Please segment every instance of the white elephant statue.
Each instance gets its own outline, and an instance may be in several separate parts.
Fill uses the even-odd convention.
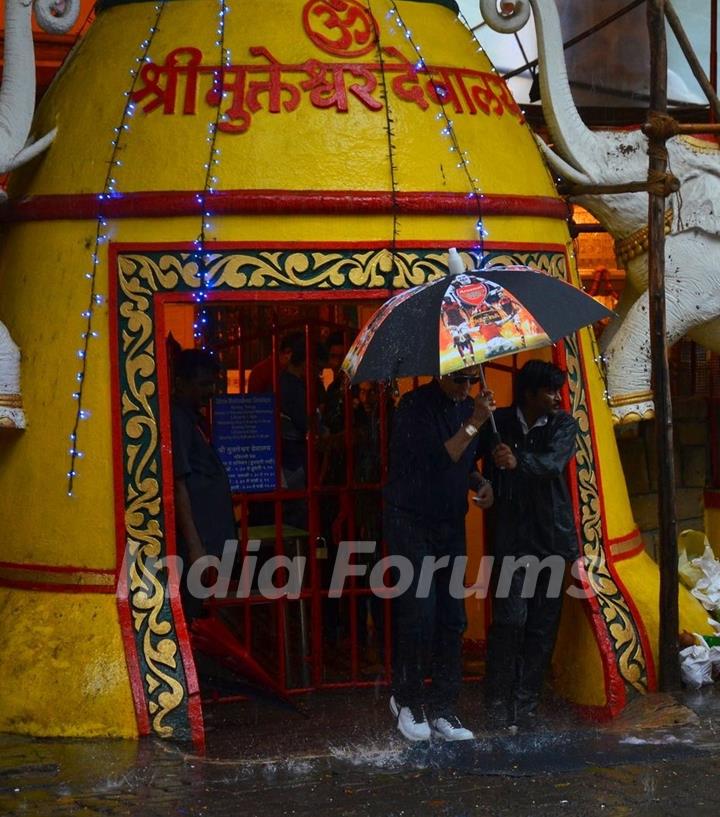
[[[0,92],[0,174],[6,173],[28,162],[48,147],[55,137],[57,128],[33,142],[29,137],[35,108],[35,62],[31,23],[31,14],[34,5],[37,20],[42,29],[53,34],[67,33],[78,18],[80,0],[5,0],[4,72]]]
[[[686,335],[711,350],[720,352],[720,151],[715,145],[684,136],[668,140],[669,171],[681,181],[680,191],[666,200],[666,254],[667,339],[670,345]],[[537,33],[542,105],[554,150],[538,138],[538,142],[553,173],[574,184],[611,185],[648,178],[647,138],[639,131],[591,131],[582,121],[573,100],[567,76],[559,17],[554,0],[517,0],[513,3],[502,3],[500,13],[496,0],[479,0],[485,21],[495,30],[513,34],[526,23],[532,6]],[[618,258],[627,273],[627,284],[617,310],[620,318],[611,323],[603,336],[603,351],[607,364],[609,402],[616,422],[630,422],[654,416],[650,355],[647,234],[648,198],[646,192],[608,195],[580,195],[572,199],[590,211],[615,239]]]

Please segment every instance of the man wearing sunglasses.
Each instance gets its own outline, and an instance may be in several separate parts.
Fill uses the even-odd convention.
[[[462,636],[467,624],[463,598],[452,594],[450,581],[455,561],[466,554],[465,519],[468,508],[468,489],[476,490],[475,504],[484,509],[493,503],[492,487],[477,470],[478,434],[494,408],[492,393],[483,392],[473,399],[469,394],[470,386],[481,381],[478,367],[470,367],[457,373],[440,377],[405,395],[396,410],[391,437],[389,472],[384,494],[384,530],[390,554],[407,559],[414,569],[412,583],[393,603],[393,688],[389,706],[401,733],[411,741],[429,740],[432,733],[445,741],[470,740],[474,734],[461,723],[456,710],[462,678]],[[419,587],[422,566],[428,556],[437,559],[429,584]],[[423,679],[432,677],[432,687],[427,692]]]

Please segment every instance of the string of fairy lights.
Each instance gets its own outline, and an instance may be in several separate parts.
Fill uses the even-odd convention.
[[[160,0],[154,7],[154,16],[147,36],[140,44],[136,65],[130,69],[131,80],[130,87],[124,93],[125,101],[120,122],[113,130],[110,156],[102,193],[98,193],[98,214],[91,255],[91,269],[84,274],[90,284],[88,304],[81,314],[85,328],[81,335],[82,342],[77,352],[80,366],[75,376],[77,384],[72,396],[77,404],[70,439],[67,496],[74,496],[75,482],[78,476],[77,461],[85,456],[79,445],[80,424],[90,417],[90,410],[86,408],[85,387],[90,341],[100,335],[93,325],[97,308],[105,304],[105,298],[97,289],[97,273],[100,262],[100,247],[109,241],[111,236],[104,206],[107,201],[121,197],[116,176],[122,162],[118,157],[124,139],[130,130],[130,123],[136,108],[133,98],[142,65],[150,59],[148,55],[162,16],[167,0]],[[204,306],[207,299],[209,262],[211,258],[206,249],[207,236],[211,229],[210,201],[218,183],[216,169],[219,164],[220,150],[216,145],[223,93],[223,71],[219,71],[213,78],[219,89],[219,99],[214,120],[208,126],[209,157],[204,166],[203,190],[196,195],[201,215],[198,237],[193,241],[192,256],[195,260],[200,286],[193,296],[195,301]],[[219,0],[215,45],[220,49],[221,67],[231,66],[231,52],[225,46],[225,17],[231,11],[226,0]],[[204,328],[208,321],[206,309],[201,305],[194,323],[194,334],[204,347]]]
[[[210,274],[209,266],[212,256],[207,253],[206,243],[207,233],[211,230],[209,200],[215,192],[219,180],[214,171],[219,166],[221,152],[217,145],[217,140],[224,90],[224,73],[222,69],[231,67],[231,53],[225,44],[225,17],[231,10],[226,0],[219,0],[218,15],[215,45],[219,48],[221,70],[214,75],[213,81],[217,88],[217,103],[215,119],[208,124],[208,134],[206,138],[209,146],[209,154],[207,162],[203,165],[205,172],[202,192],[197,193],[196,199],[201,209],[200,231],[193,243],[192,255],[197,266],[196,274],[200,283],[199,289],[193,294],[193,298],[199,306],[193,325],[193,336],[202,349],[206,349],[206,330],[208,322],[208,313],[205,305],[208,297],[208,278]]]
[[[456,167],[462,171],[466,178],[469,189],[467,196],[475,202],[477,209],[477,217],[475,225],[476,241],[472,248],[479,256],[478,261],[481,266],[484,259],[484,241],[488,234],[484,224],[483,213],[483,201],[484,195],[480,187],[480,180],[473,175],[469,167],[471,161],[468,151],[462,149],[453,122],[448,113],[445,100],[449,92],[428,74],[441,110],[436,114],[436,118],[442,125],[439,133],[450,140],[449,151],[457,156]],[[426,69],[426,62],[420,45],[401,15],[395,0],[390,0],[391,7],[387,14],[388,19],[394,22],[414,51],[416,59],[415,68],[418,71]],[[458,19],[458,24],[468,27]],[[478,42],[471,33],[476,44]]]
[[[399,188],[397,176],[396,153],[394,143],[395,134],[394,129],[394,121],[390,105],[390,99],[387,90],[387,81],[385,71],[385,63],[381,41],[380,31],[373,13],[371,0],[368,0],[368,6],[376,40],[378,61],[380,66],[381,86],[386,121],[385,126],[387,141],[392,203],[391,269],[393,274],[395,270],[398,234],[398,194]]]
[[[114,127],[109,161],[102,192],[97,195],[98,214],[91,254],[91,265],[85,276],[89,282],[88,304],[81,314],[85,326],[77,353],[80,364],[75,376],[76,386],[72,394],[76,407],[70,439],[67,493],[72,497],[78,475],[77,463],[85,455],[79,446],[81,424],[90,417],[90,410],[86,407],[85,388],[90,342],[99,336],[94,324],[96,310],[105,303],[105,297],[98,291],[97,280],[101,246],[109,241],[111,236],[104,208],[107,201],[121,197],[116,176],[122,162],[119,156],[136,108],[133,98],[142,65],[150,60],[148,55],[159,25],[167,0],[159,0],[155,5],[149,32],[139,46],[139,55],[130,71],[131,85],[124,93],[125,101],[119,125]],[[217,188],[221,152],[217,143],[224,91],[224,69],[231,68],[232,60],[225,38],[226,16],[231,10],[226,0],[218,0],[218,14],[215,44],[220,52],[220,70],[215,73],[213,80],[217,104],[214,120],[208,124],[207,139],[209,149],[207,162],[203,164],[204,182],[196,197],[200,212],[200,227],[189,256],[195,264],[199,285],[192,295],[198,307],[193,326],[194,339],[202,348],[206,348],[207,304],[213,254],[207,250],[208,236],[211,232],[211,204]],[[435,118],[441,125],[440,134],[449,140],[449,150],[457,159],[456,166],[465,176],[469,191],[466,195],[475,202],[477,213],[475,225],[476,240],[472,248],[473,254],[478,253],[478,265],[482,265],[484,258],[484,239],[488,236],[483,217],[483,194],[479,180],[470,169],[471,160],[468,151],[462,148],[446,103],[448,91],[427,72],[440,108]],[[399,186],[397,170],[394,121],[387,90],[380,31],[375,30],[385,112],[393,216],[391,246],[393,269],[399,230],[398,221],[399,206],[398,201]],[[400,31],[415,53],[415,71],[425,71],[427,67],[421,46],[403,18],[395,0],[389,0],[390,34]],[[456,22],[467,30],[479,51],[483,50],[465,19],[461,16]],[[367,0],[373,22],[371,3]]]
[[[84,330],[81,334],[81,344],[76,353],[81,365],[75,375],[76,386],[72,396],[76,404],[74,420],[70,435],[69,464],[67,475],[67,495],[73,497],[75,481],[78,476],[77,461],[83,458],[84,453],[79,447],[79,436],[81,423],[90,417],[90,410],[86,408],[85,388],[90,341],[100,335],[94,327],[95,311],[105,303],[105,298],[97,289],[97,274],[100,261],[100,247],[111,238],[105,213],[105,202],[123,195],[117,189],[116,171],[123,163],[118,157],[123,139],[130,129],[130,122],[135,112],[133,96],[140,72],[140,66],[149,60],[148,54],[159,25],[167,0],[160,0],[154,7],[154,15],[148,34],[140,44],[136,65],[130,69],[131,81],[129,89],[124,93],[125,101],[120,122],[114,129],[108,166],[101,193],[97,194],[98,214],[90,259],[92,265],[85,275],[89,282],[89,293],[87,307],[80,313],[84,323]]]

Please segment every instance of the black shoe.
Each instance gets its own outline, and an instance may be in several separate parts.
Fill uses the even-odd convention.
[[[515,715],[513,719],[513,724],[519,730],[526,732],[530,732],[535,731],[538,727],[538,721],[536,705],[527,705],[525,706],[516,706],[515,711]]]
[[[503,729],[510,725],[511,721],[509,713],[508,707],[505,701],[497,699],[486,701],[485,710],[485,722],[488,729]]]

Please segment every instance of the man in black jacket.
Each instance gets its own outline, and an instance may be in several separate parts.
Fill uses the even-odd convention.
[[[494,447],[487,433],[483,442],[485,452],[491,452],[490,472],[495,495],[491,518],[494,562],[492,624],[489,631],[486,671],[486,700],[488,720],[491,725],[516,725],[531,728],[556,639],[562,604],[562,588],[560,579],[566,563],[578,559],[579,551],[575,520],[564,471],[576,451],[577,421],[561,408],[561,391],[566,375],[552,363],[531,359],[517,374],[514,405],[495,411],[495,419],[502,443]]]
[[[393,688],[389,706],[401,733],[411,741],[429,740],[432,731],[446,741],[471,740],[474,734],[462,725],[456,711],[462,676],[462,636],[467,624],[463,596],[454,594],[451,580],[456,562],[466,556],[465,525],[469,488],[476,489],[475,505],[484,509],[492,503],[492,488],[477,470],[479,428],[487,421],[494,406],[491,393],[482,393],[473,399],[468,394],[469,386],[481,380],[476,366],[438,378],[405,395],[395,412],[391,437],[389,471],[384,493],[384,533],[391,555],[407,560],[413,567],[412,583],[403,594],[393,600]],[[438,559],[428,593],[417,591],[423,565],[428,557]],[[429,673],[433,682],[430,691],[425,689],[424,680]]]

